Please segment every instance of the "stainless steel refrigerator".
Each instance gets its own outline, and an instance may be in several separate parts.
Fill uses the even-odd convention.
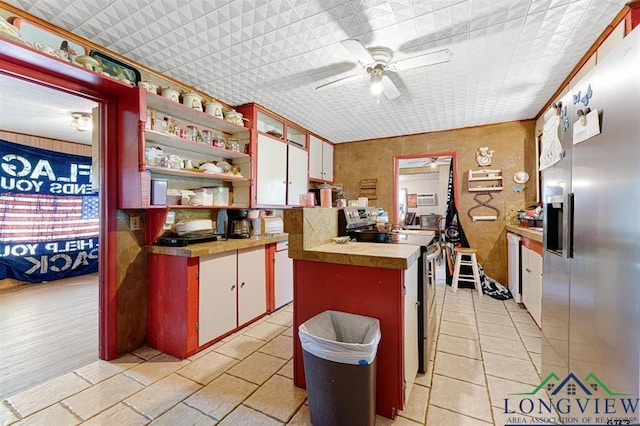
[[[558,114],[557,134],[563,150],[558,162],[543,171],[544,231],[542,379],[552,372],[563,378],[570,372],[582,380],[593,373],[612,391],[638,395],[640,383],[640,31],[635,29],[591,71],[561,99],[561,104],[547,114]]]

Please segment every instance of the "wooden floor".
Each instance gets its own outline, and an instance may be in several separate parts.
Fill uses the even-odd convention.
[[[0,400],[90,363],[98,359],[98,274],[87,275],[38,284],[26,284],[0,293]]]

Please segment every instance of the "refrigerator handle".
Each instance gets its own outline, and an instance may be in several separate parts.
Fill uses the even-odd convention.
[[[568,193],[567,196],[568,213],[567,222],[568,229],[567,232],[567,258],[572,259],[574,255],[574,193]]]

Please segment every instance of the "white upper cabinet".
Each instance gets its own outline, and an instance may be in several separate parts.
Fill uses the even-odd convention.
[[[318,138],[310,134],[309,145],[309,178],[313,180],[318,180],[328,182],[333,182],[333,145]]]

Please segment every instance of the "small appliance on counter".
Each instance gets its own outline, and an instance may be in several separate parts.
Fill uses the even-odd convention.
[[[268,235],[276,235],[284,233],[283,221],[282,217],[276,216],[272,216],[270,217],[262,217],[263,224],[262,229],[263,234]]]
[[[222,240],[226,240],[225,234],[216,233],[213,227],[213,221],[204,219],[196,219],[178,222],[175,227],[175,232],[158,238],[157,244],[163,246],[183,247],[192,244]]]
[[[228,210],[228,224],[227,237],[237,239],[244,238],[250,238],[251,232],[250,222],[248,218],[248,209],[240,209],[236,210]]]

